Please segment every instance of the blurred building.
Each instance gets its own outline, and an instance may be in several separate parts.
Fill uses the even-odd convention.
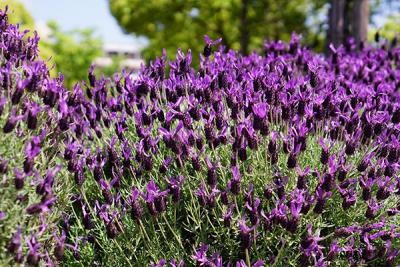
[[[114,60],[119,61],[119,66],[121,69],[124,68],[129,71],[131,71],[135,74],[138,73],[142,63],[144,64],[144,60],[141,57],[141,51],[142,47],[138,45],[132,44],[119,44],[116,43],[112,44],[105,44],[103,47],[104,56],[95,59],[94,64],[99,68],[104,68],[108,67],[112,65]]]
[[[139,40],[138,42],[126,43],[107,43],[103,45],[102,50],[102,56],[95,59],[93,63],[95,64],[97,69],[104,69],[110,67],[112,70],[117,72],[124,69],[128,72],[131,72],[133,77],[136,77],[140,69],[142,62],[144,65],[145,61],[141,57],[141,53],[142,49],[147,45]],[[51,41],[52,35],[52,31],[50,27],[46,23],[38,22],[36,25],[36,29],[41,39],[47,42]]]

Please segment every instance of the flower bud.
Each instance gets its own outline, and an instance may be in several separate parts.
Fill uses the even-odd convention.
[[[290,153],[287,161],[287,167],[290,169],[295,168],[297,164],[297,162],[296,155],[291,153],[291,155]]]

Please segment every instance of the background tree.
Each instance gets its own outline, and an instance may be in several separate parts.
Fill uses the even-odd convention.
[[[378,29],[374,25],[374,16],[381,15],[389,10],[393,9],[396,10],[395,4],[400,2],[391,0],[329,0],[328,22],[327,39],[326,45],[332,43],[336,45],[341,43],[349,37],[353,37],[357,45],[368,40],[368,36],[374,35]],[[399,32],[400,28],[396,26],[396,15],[390,14],[384,28],[383,35],[387,38],[393,37],[395,31]],[[368,27],[372,25],[373,34],[368,34]]]
[[[41,50],[46,53],[41,53],[42,58],[49,61],[49,64],[54,64],[53,73],[61,73],[64,75],[65,85],[71,88],[75,82],[85,80],[87,76],[87,70],[93,62],[96,57],[102,55],[102,42],[100,38],[94,37],[92,30],[88,29],[68,31],[62,31],[56,22],[49,22],[48,25],[51,31],[50,39],[42,41]]]
[[[358,45],[361,42],[366,42],[367,40],[368,31],[369,17],[369,5],[368,0],[354,0],[353,7],[352,35]]]
[[[345,0],[332,0],[330,6],[328,14],[328,21],[329,27],[327,33],[327,39],[328,43],[332,43],[336,46],[342,42],[344,38],[345,20]]]
[[[208,34],[212,38],[222,37],[224,46],[239,50],[245,55],[257,47],[261,47],[264,39],[277,39],[288,40],[293,31],[302,33],[307,40],[315,39],[307,24],[307,16],[311,10],[322,7],[324,1],[288,0],[190,0],[184,1],[166,0],[162,1],[156,0],[143,1],[139,0],[108,0],[111,12],[125,32],[132,33],[139,36],[143,36],[149,38],[149,45],[143,52],[144,56],[148,59],[161,54],[162,48],[166,48],[169,56],[174,57],[176,46],[185,49],[191,48],[195,60],[203,48],[203,35]]]

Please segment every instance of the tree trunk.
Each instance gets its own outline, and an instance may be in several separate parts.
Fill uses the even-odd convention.
[[[337,46],[343,42],[344,26],[344,18],[345,0],[331,0],[331,5],[330,7],[328,17],[329,15],[329,25],[327,37],[327,43],[329,47],[330,42],[336,46]]]
[[[352,37],[352,29],[353,17],[352,19],[353,13],[353,0],[345,0],[344,9],[344,17],[343,36],[343,40],[344,42],[348,40],[348,38]]]
[[[250,37],[249,33],[248,24],[248,8],[249,0],[242,0],[241,3],[240,23],[240,50],[243,55],[247,55],[248,53],[249,37]]]
[[[353,11],[352,34],[355,39],[357,45],[359,45],[361,41],[362,42],[366,42],[367,40],[368,27],[369,19],[369,7],[368,0],[354,0]]]

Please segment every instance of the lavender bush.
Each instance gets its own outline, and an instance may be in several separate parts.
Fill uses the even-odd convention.
[[[330,46],[332,56],[324,57],[301,46],[299,37],[294,34],[289,45],[279,41],[264,44],[264,54],[241,55],[218,45],[220,40],[213,41],[206,37],[204,52],[200,57],[200,69],[191,68],[191,53],[178,50],[176,60],[168,61],[164,55],[142,69],[137,80],[125,72],[110,78],[95,76],[93,66],[88,73],[88,79],[69,89],[63,87],[63,77],[51,78],[45,63],[37,59],[38,36],[20,32],[18,26],[7,24],[7,10],[0,12],[0,42],[1,46],[0,143],[0,265],[24,264],[29,265],[164,266],[394,266],[400,263],[400,201],[399,159],[400,155],[400,49],[395,41],[378,43],[373,46],[355,47],[351,40],[339,47]]]

